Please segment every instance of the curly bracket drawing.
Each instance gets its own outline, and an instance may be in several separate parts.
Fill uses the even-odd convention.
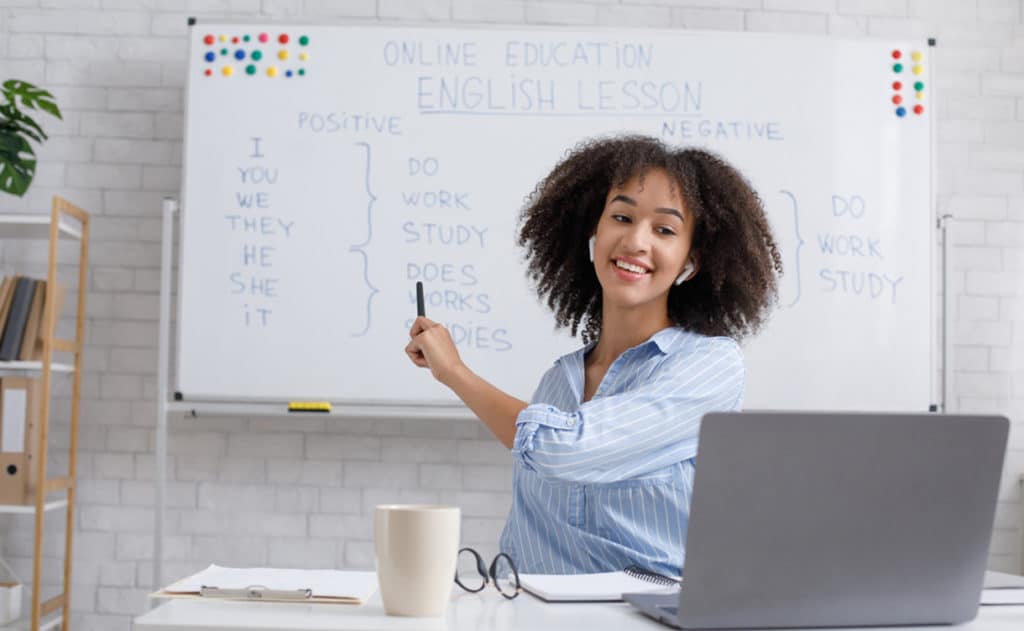
[[[799,300],[801,296],[801,278],[800,259],[801,249],[805,243],[800,234],[799,223],[799,212],[797,200],[791,192],[786,190],[780,190],[780,193],[789,198],[792,204],[793,220],[793,231],[796,237],[795,248],[793,252],[793,270],[795,271],[796,289],[795,296],[792,301],[782,306],[789,307],[794,306]]]
[[[366,152],[365,185],[365,190],[368,198],[367,205],[367,226],[366,239],[361,243],[350,246],[350,252],[355,252],[362,255],[364,281],[369,289],[366,305],[366,320],[364,328],[360,332],[350,334],[354,337],[360,337],[366,335],[371,325],[371,306],[373,297],[380,291],[370,283],[369,274],[369,258],[364,248],[372,241],[372,213],[373,205],[377,198],[372,192],[370,188],[371,156],[371,148],[369,144],[364,142],[360,142],[355,145],[364,147]]]

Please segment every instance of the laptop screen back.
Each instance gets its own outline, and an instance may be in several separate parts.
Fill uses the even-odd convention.
[[[687,542],[687,552],[679,614],[681,626],[695,628],[888,625],[961,622],[975,617],[986,562],[1009,424],[1004,417],[894,414],[742,412],[709,414],[703,419]]]

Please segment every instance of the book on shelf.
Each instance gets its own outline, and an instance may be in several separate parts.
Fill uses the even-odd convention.
[[[35,359],[35,353],[36,341],[42,327],[43,306],[46,290],[46,282],[41,280],[34,280],[35,290],[29,311],[27,321],[16,360],[29,361]]]
[[[10,309],[0,342],[0,361],[12,361],[17,359],[27,323],[30,309],[37,283],[28,277],[19,277],[16,283]]]
[[[12,298],[17,276],[7,275],[0,284],[0,336],[2,336],[2,331],[5,326],[10,309]]]
[[[65,299],[67,291],[67,284],[57,280],[54,296],[53,304],[51,305],[44,300],[38,328],[38,333],[34,341],[32,356],[32,360],[41,360],[43,355],[43,348],[47,332],[45,328],[45,324],[50,316],[51,309],[54,313],[54,328],[59,320],[61,312]]]
[[[47,282],[8,274],[0,284],[0,361],[38,361],[42,359],[44,346],[48,331],[45,326],[51,311],[55,312],[55,324],[60,315],[67,289],[67,283],[57,282],[52,305],[47,301]],[[23,325],[15,313],[25,309],[24,304],[16,308],[16,296],[19,283],[24,287],[26,282],[32,286],[27,311]],[[25,301],[24,288],[20,300]],[[22,328],[19,336],[17,328]]]

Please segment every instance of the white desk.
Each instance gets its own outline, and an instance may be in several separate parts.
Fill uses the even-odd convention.
[[[134,619],[134,631],[399,631],[416,629],[466,631],[488,631],[585,629],[589,631],[664,630],[670,629],[645,617],[625,603],[571,603],[547,604],[525,593],[509,602],[492,589],[481,594],[453,593],[452,602],[445,618],[412,618],[390,617],[384,615],[378,593],[363,607],[340,605],[308,605],[212,601],[195,599],[169,601]],[[894,627],[893,631],[934,631],[944,629],[963,631],[1021,631],[1024,627],[1024,606],[982,607],[977,618],[969,624],[957,627]]]

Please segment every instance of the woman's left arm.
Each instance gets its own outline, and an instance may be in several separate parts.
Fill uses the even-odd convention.
[[[577,412],[566,412],[544,404],[529,405],[518,416],[512,454],[544,477],[584,483],[618,481],[645,474],[696,456],[701,417],[707,412],[734,410],[741,399],[745,376],[742,353],[735,342],[726,338],[712,338],[695,351],[669,356],[645,384],[622,393],[596,398],[581,405]]]

